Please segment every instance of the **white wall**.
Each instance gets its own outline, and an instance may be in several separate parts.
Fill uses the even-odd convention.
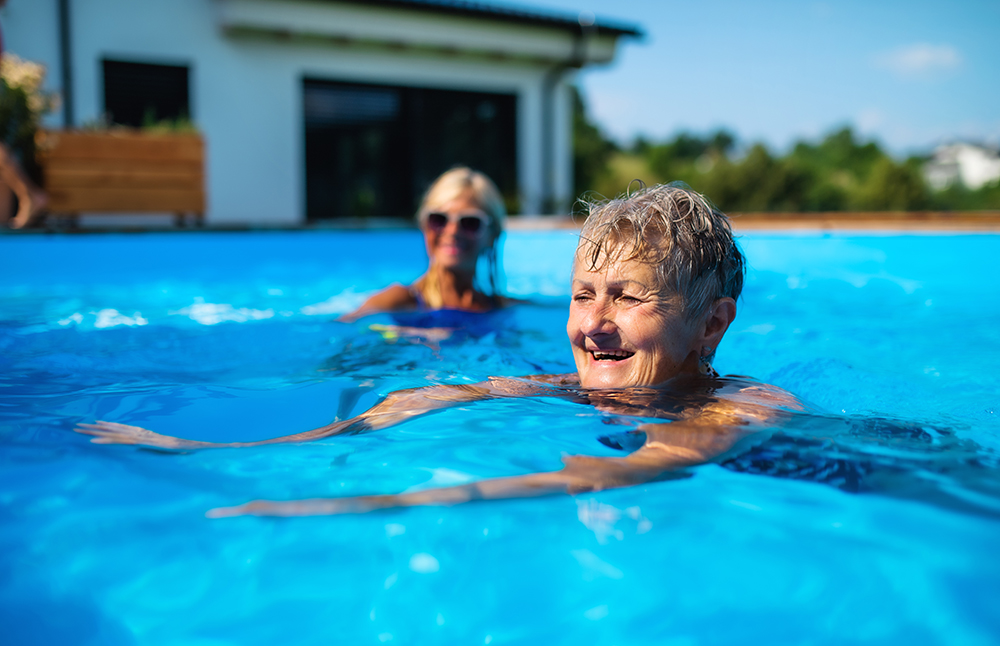
[[[553,195],[562,212],[566,212],[573,208],[573,203],[577,197],[574,193],[573,176],[573,150],[572,97],[569,85],[564,80],[557,88],[554,107],[556,115],[562,115],[555,120],[555,139],[554,180]]]
[[[87,0],[71,2],[75,120],[77,125],[98,119],[103,106],[102,58],[191,66],[191,116],[207,138],[208,222],[218,224],[232,223],[293,224],[304,221],[304,133],[302,103],[302,77],[518,94],[518,171],[523,212],[539,213],[545,191],[542,167],[542,96],[544,77],[552,64],[510,61],[337,45],[330,42],[258,35],[226,35],[220,27],[214,0]],[[8,50],[46,64],[50,70],[49,87],[59,88],[59,60],[56,0],[12,0],[1,15]],[[555,195],[567,202],[572,198],[571,113],[565,84],[556,93]],[[62,122],[57,116],[49,121],[56,126]]]

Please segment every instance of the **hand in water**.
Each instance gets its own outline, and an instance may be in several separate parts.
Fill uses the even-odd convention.
[[[166,436],[140,427],[117,423],[100,421],[93,424],[81,423],[73,430],[80,433],[94,436],[92,443],[134,445],[157,449],[182,451],[206,449],[254,447],[275,444],[309,442],[346,433],[356,433],[385,428],[414,417],[459,403],[479,400],[490,397],[489,389],[473,384],[460,384],[398,391],[389,395],[380,403],[365,413],[349,420],[338,421],[313,430],[269,439],[241,442],[210,442]]]
[[[80,423],[74,428],[75,432],[94,436],[90,441],[97,444],[112,444],[135,445],[164,449],[181,450],[191,448],[198,448],[200,443],[173,437],[165,436],[144,428],[124,424],[102,421],[98,421],[94,424]]]
[[[367,496],[346,498],[314,499],[287,501],[277,501],[259,500],[236,506],[215,508],[205,513],[207,518],[223,518],[248,515],[253,516],[286,517],[330,515],[353,513],[363,513],[382,508],[398,506],[398,496],[386,495],[388,496]]]

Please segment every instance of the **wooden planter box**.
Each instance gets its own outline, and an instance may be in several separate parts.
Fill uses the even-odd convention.
[[[202,224],[205,210],[205,157],[203,140],[199,134],[155,134],[136,131],[42,131],[38,133],[37,148],[44,179],[44,187],[49,197],[49,215],[74,217],[85,212],[104,213],[174,213],[181,225],[186,214],[193,214],[198,224]]]

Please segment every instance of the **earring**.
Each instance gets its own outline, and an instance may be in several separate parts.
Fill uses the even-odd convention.
[[[704,376],[712,376],[716,374],[712,366],[711,361],[715,352],[706,346],[702,350],[698,365],[699,373]]]

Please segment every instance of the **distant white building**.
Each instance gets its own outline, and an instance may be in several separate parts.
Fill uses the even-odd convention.
[[[564,210],[572,201],[572,109],[568,84],[579,67],[612,61],[619,38],[642,35],[636,26],[595,22],[592,15],[571,16],[459,0],[12,0],[0,13],[7,51],[48,66],[49,88],[62,94],[65,111],[50,118],[49,127],[76,127],[108,116],[116,123],[139,125],[145,120],[189,116],[203,133],[208,149],[208,222],[213,223],[295,224],[344,216],[395,216],[413,213],[421,192],[439,173],[460,162],[490,173],[515,211],[531,214]]]
[[[973,190],[1000,179],[1000,155],[997,150],[978,145],[966,143],[956,143],[940,146],[935,149],[931,160],[924,165],[924,176],[929,185],[937,191],[959,183]]]

